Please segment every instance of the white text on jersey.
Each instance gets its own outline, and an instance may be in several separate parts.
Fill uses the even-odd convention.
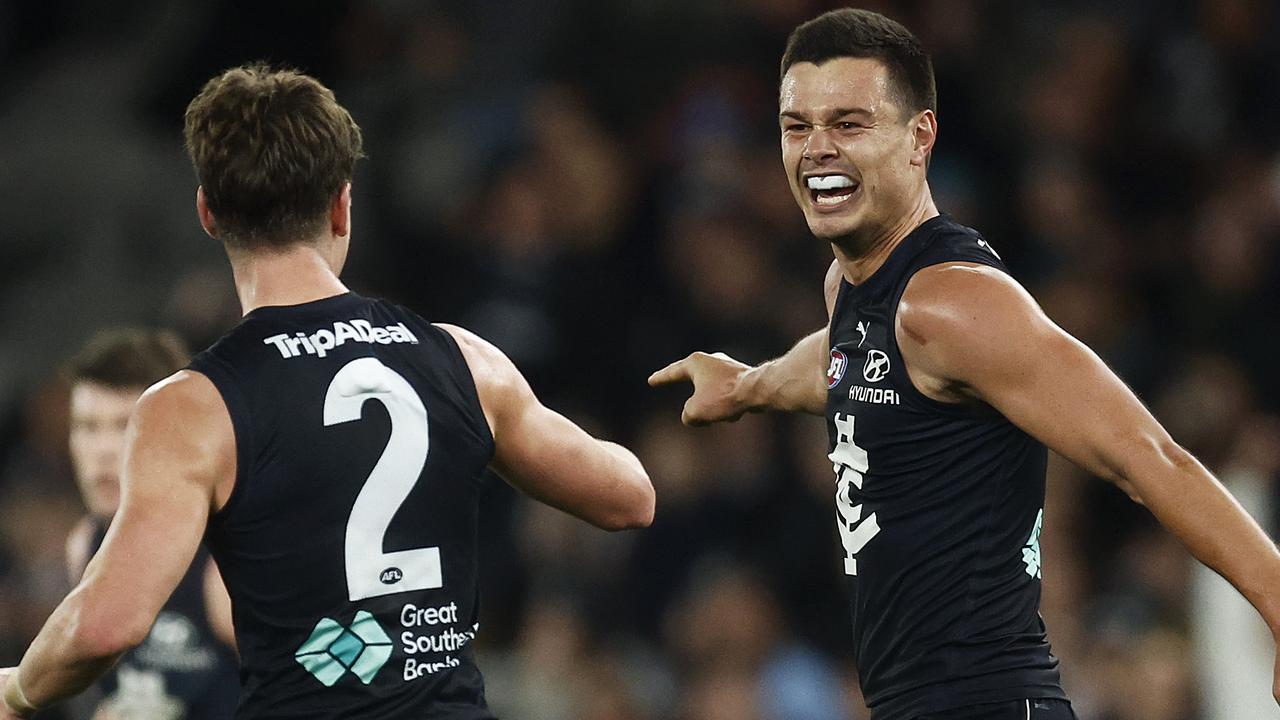
[[[849,398],[855,401],[875,404],[896,405],[900,404],[898,393],[894,389],[878,388],[873,388],[864,386],[852,385],[849,391]]]
[[[371,323],[362,319],[353,319],[345,322],[339,321],[333,323],[333,329],[322,328],[310,334],[299,332],[292,336],[285,334],[279,334],[264,339],[262,343],[275,346],[284,358],[298,357],[304,353],[323,358],[331,350],[349,341],[356,342],[384,344],[399,343],[419,343],[418,339],[403,323],[382,327],[373,327]]]

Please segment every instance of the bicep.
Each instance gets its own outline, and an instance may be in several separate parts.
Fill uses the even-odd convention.
[[[207,497],[181,483],[173,483],[174,487],[158,488],[154,479],[138,479],[129,483],[116,516],[101,548],[86,569],[83,585],[92,590],[97,605],[107,617],[124,617],[136,614],[154,618],[187,571],[194,557],[206,525],[208,513]]]
[[[1122,481],[1132,475],[1132,467],[1169,447],[1169,436],[1133,393],[1094,352],[1052,322],[1024,289],[1006,275],[989,268],[954,266],[921,273],[907,312],[914,328],[903,326],[913,355],[922,359],[925,373],[961,389],[961,393],[991,405],[1014,424],[1055,451],[1094,474],[1113,481]]]
[[[1168,435],[1136,396],[1093,351],[1046,319],[1030,338],[1012,344],[1015,351],[992,361],[989,370],[980,373],[972,384],[977,395],[1029,434],[1068,459],[1092,473],[1112,481],[1124,481],[1130,474],[1129,463],[1170,443]]]
[[[637,464],[609,444],[599,441],[569,419],[542,404],[516,366],[496,347],[464,329],[440,325],[457,340],[475,380],[482,407],[493,432],[495,448],[492,468],[508,483],[528,496],[601,526],[612,526],[619,515],[624,515],[636,493],[631,492],[642,474]]]
[[[583,429],[557,412],[541,404],[530,392],[528,397],[504,417],[495,432],[496,444],[493,468],[507,482],[532,498],[570,512],[581,505],[590,506],[596,504],[590,496],[600,451],[598,443]]]

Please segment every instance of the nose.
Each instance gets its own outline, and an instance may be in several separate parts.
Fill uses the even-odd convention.
[[[814,126],[806,139],[803,156],[807,160],[818,164],[822,164],[835,157],[838,153],[835,145],[831,140],[828,129],[820,126]]]
[[[121,438],[112,433],[106,432],[97,432],[91,436],[86,444],[89,452],[102,467],[112,467],[119,461]]]

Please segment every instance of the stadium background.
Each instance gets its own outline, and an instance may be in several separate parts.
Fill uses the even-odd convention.
[[[831,5],[811,0],[587,0],[354,3],[120,0],[0,0],[0,536],[0,665],[12,665],[67,586],[61,552],[66,531],[81,511],[66,461],[66,388],[55,369],[94,329],[111,324],[172,325],[200,348],[237,319],[228,265],[193,216],[194,182],[180,146],[181,110],[203,81],[224,67],[259,58],[296,65],[328,82],[364,129],[368,154],[355,177],[355,234],[346,278],[354,289],[397,299],[430,318],[463,324],[490,338],[516,359],[545,400],[597,431],[638,449],[660,496],[653,529],[611,536],[522,500],[495,480],[484,515],[481,658],[494,707],[507,718],[596,720],[864,718],[852,674],[832,521],[832,476],[820,419],[755,416],[725,427],[691,430],[678,425],[682,390],[649,391],[646,374],[693,349],[724,350],[747,361],[766,360],[824,321],[820,282],[831,251],[808,236],[780,170],[776,124],[777,61],[789,28]],[[983,232],[1052,316],[1103,355],[1178,437],[1221,475],[1275,532],[1280,461],[1280,264],[1280,11],[1265,0],[1084,1],[924,0],[866,3],[909,24],[935,55],[942,131],[930,176],[939,207]],[[1046,511],[1043,614],[1081,720],[1256,720],[1280,717],[1268,694],[1273,659],[1266,629],[1146,515],[1114,489],[1055,461]]]

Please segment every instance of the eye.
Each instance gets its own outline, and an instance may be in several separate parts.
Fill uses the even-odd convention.
[[[796,133],[807,132],[812,127],[807,124],[795,122],[790,122],[783,125],[784,132]]]
[[[836,124],[836,128],[843,131],[859,129],[866,127],[859,123],[852,121],[841,121]]]

